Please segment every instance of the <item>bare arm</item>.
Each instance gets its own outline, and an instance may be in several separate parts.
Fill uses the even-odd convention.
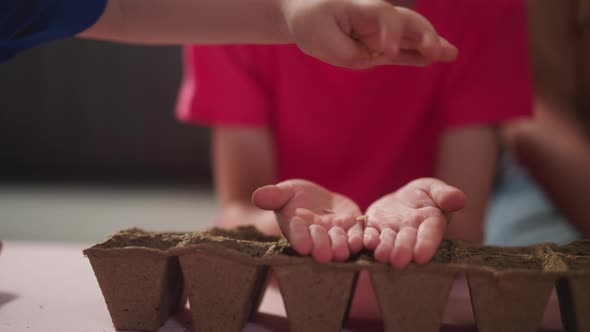
[[[457,49],[439,36],[428,20],[414,11],[397,7],[384,0],[109,0],[103,14],[93,26],[81,33],[80,37],[108,40],[120,42],[161,45],[172,44],[276,44],[295,43],[307,54],[334,65],[359,69],[388,64],[423,66],[436,61],[453,61],[457,54]]]
[[[275,153],[270,129],[260,128],[213,128],[213,155],[215,183],[220,206],[223,225],[229,227],[246,224],[255,225],[264,232],[270,234],[281,235],[274,212],[260,210],[251,203],[252,193],[260,187],[276,182]]]
[[[462,190],[468,198],[464,209],[454,214],[447,230],[447,237],[478,242],[483,242],[483,220],[495,173],[498,149],[496,128],[487,126],[454,129],[444,134],[440,146],[437,167],[437,177],[446,182]]]
[[[195,42],[203,43],[214,42],[234,43],[239,42],[249,42],[288,43],[292,41],[280,7],[281,0],[109,0],[105,12],[95,25],[81,34],[82,37],[146,44],[181,44]]]
[[[509,147],[514,153],[521,164],[526,167],[529,173],[540,185],[556,207],[585,237],[590,237],[590,222],[588,218],[588,204],[590,198],[590,144],[587,138],[574,118],[560,110],[556,110],[554,105],[544,105],[542,103],[537,105],[538,118],[534,121],[515,123],[508,126],[505,135]]]

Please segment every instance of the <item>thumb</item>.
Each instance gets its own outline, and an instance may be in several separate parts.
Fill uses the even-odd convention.
[[[450,62],[454,61],[457,57],[459,52],[457,48],[447,40],[444,38],[440,37],[440,41],[442,50],[441,53],[442,53],[439,60],[445,62]]]
[[[464,193],[459,189],[455,187],[449,185],[439,180],[436,180],[431,183],[429,190],[429,194],[435,202],[439,208],[446,212],[454,212],[464,208],[466,201],[466,197]]]
[[[263,186],[255,191],[252,196],[252,201],[255,206],[261,209],[266,210],[270,210],[274,211],[279,210],[284,207],[293,196],[294,192],[291,186],[281,184]]]
[[[466,201],[466,196],[461,190],[435,178],[422,178],[412,181],[409,185],[409,187],[415,189],[425,192],[434,202],[439,208],[445,212],[454,212],[464,208]]]

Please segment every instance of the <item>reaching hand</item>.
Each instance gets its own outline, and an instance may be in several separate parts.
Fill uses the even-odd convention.
[[[458,53],[456,48],[438,34],[428,20],[416,12],[406,8],[394,6],[384,0],[318,0],[300,1],[284,0],[283,10],[288,27],[298,46],[306,53],[334,65],[356,69],[360,69],[389,64],[423,66],[439,61],[449,62],[454,60]]]
[[[332,260],[343,261],[347,259],[351,253],[356,253],[362,249],[363,228],[356,218],[361,215],[359,207],[349,198],[332,192],[314,183],[304,180],[288,180],[275,185],[270,185],[260,188],[254,192],[252,199],[254,204],[261,209],[274,211],[278,220],[282,232],[297,252],[303,255],[312,255],[317,262],[328,262]]]
[[[401,268],[413,261],[420,264],[425,263],[432,258],[442,240],[449,221],[449,213],[462,209],[465,204],[465,194],[458,189],[433,178],[423,178],[411,182],[394,193],[385,196],[378,200],[369,207],[366,214],[367,218],[363,241],[366,249],[373,250],[375,259],[381,262],[389,262],[396,267]]]

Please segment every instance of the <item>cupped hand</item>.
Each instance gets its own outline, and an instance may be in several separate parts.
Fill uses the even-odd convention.
[[[274,211],[283,234],[289,241],[295,250],[302,255],[312,255],[317,262],[343,261],[349,258],[350,254],[359,252],[362,248],[363,231],[361,223],[356,220],[361,214],[358,205],[348,198],[342,195],[334,193],[310,181],[296,179],[282,182],[275,185],[264,186],[254,192],[252,198],[254,205],[262,209]]]
[[[402,268],[414,261],[420,264],[428,262],[434,255],[444,236],[450,217],[450,213],[462,209],[466,200],[464,193],[458,189],[434,178],[423,178],[413,181],[391,194],[386,195],[372,204],[367,210],[363,241],[364,247],[370,250],[374,250],[374,256],[377,261],[391,263],[394,267]]]

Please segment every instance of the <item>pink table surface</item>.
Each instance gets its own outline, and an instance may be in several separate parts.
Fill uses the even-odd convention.
[[[34,332],[38,331],[85,332],[114,332],[104,301],[90,265],[82,253],[86,245],[72,245],[49,243],[8,241],[4,243],[0,258],[0,332]],[[448,325],[442,331],[453,332],[474,331],[468,290],[463,279],[458,279],[451,290],[449,305],[445,314],[445,321]],[[279,292],[269,290],[265,295],[255,321],[249,324],[244,331],[287,331],[284,307]],[[166,323],[160,332],[184,332],[190,329],[190,312],[184,310]],[[553,294],[547,308],[542,326],[551,330],[560,330],[559,311],[555,294]],[[383,329],[378,321],[352,321],[351,326],[357,331],[378,331]]]

